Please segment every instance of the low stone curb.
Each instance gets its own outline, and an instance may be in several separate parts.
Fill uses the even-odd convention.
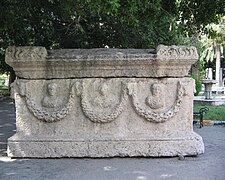
[[[203,120],[203,125],[224,125],[225,127],[225,121],[210,120]],[[200,125],[200,120],[193,120],[193,124]]]

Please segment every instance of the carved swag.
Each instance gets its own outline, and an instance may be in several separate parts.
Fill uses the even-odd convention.
[[[138,83],[134,82],[121,82],[120,87],[120,97],[117,97],[118,101],[113,103],[114,99],[113,98],[109,91],[109,83],[100,83],[94,98],[89,98],[91,92],[89,92],[88,87],[83,81],[71,81],[71,85],[66,103],[62,105],[60,101],[57,97],[57,83],[51,81],[46,84],[46,93],[41,100],[41,107],[36,104],[32,97],[32,93],[27,89],[26,82],[25,80],[18,80],[14,83],[14,87],[20,96],[25,98],[26,105],[30,112],[38,119],[45,122],[56,122],[61,120],[65,118],[69,113],[73,106],[74,101],[73,100],[75,96],[80,97],[80,102],[81,108],[85,116],[91,121],[95,123],[108,123],[113,121],[118,118],[123,111],[124,106],[128,100],[128,95],[130,96],[133,107],[136,113],[140,116],[151,122],[160,123],[165,122],[175,116],[179,109],[182,102],[182,98],[184,94],[184,88],[180,81],[178,81],[177,86],[177,92],[176,97],[172,106],[165,108],[165,104],[163,92],[165,91],[163,84],[158,83],[154,83],[150,85],[149,95],[145,98],[145,102],[140,102],[138,97],[137,88],[139,87]]]

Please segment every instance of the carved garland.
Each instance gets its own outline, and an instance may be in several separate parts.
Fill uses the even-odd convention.
[[[14,84],[14,86],[19,94],[23,97],[25,97],[25,102],[29,111],[38,119],[42,121],[52,123],[50,122],[55,122],[59,121],[67,116],[72,106],[72,103],[74,95],[73,94],[71,90],[68,101],[65,106],[60,109],[54,109],[54,111],[52,112],[47,108],[38,108],[36,105],[34,100],[32,99],[30,94],[28,93],[26,85],[26,82],[20,81],[16,81]],[[71,89],[72,91],[72,88]]]
[[[73,96],[74,95],[70,94],[69,99],[67,103],[64,107],[59,110],[53,111],[55,112],[50,112],[49,110],[42,108],[37,108],[35,103],[30,97],[30,95],[26,96],[26,101],[27,107],[32,114],[38,119],[49,123],[54,122],[60,121],[61,120],[67,116],[72,106],[72,102]]]
[[[171,118],[179,111],[180,105],[182,101],[183,91],[183,89],[180,82],[178,82],[177,89],[177,96],[175,102],[171,108],[166,112],[156,112],[152,111],[142,108],[140,104],[137,99],[137,95],[136,92],[133,92],[131,95],[133,103],[134,108],[138,115],[139,115],[143,117],[147,120],[151,122],[161,123],[166,121]]]
[[[107,114],[103,113],[94,112],[90,106],[90,103],[88,103],[88,100],[84,92],[82,92],[81,97],[81,105],[84,115],[89,118],[92,122],[99,123],[106,123],[110,122],[114,120],[122,113],[125,102],[128,96],[127,97],[126,89],[124,84],[122,84],[122,88],[121,101],[112,111],[112,112]]]
[[[54,112],[49,112],[49,109],[46,108],[46,110],[43,108],[37,108],[35,102],[29,97],[31,96],[26,96],[26,101],[27,107],[32,114],[38,119],[49,123],[54,122],[60,121],[61,120],[67,116],[72,106],[72,103],[73,95],[70,94],[69,99],[67,103],[64,107],[59,110],[53,111]]]
[[[37,108],[37,107],[34,101],[29,93],[25,94],[22,90],[27,91],[25,83],[20,83],[24,85],[19,88],[21,92],[18,93],[22,95],[20,96],[25,96],[25,100],[27,107],[32,114],[38,119],[50,123],[59,121],[67,116],[72,106],[74,94],[71,90],[68,101],[65,106],[58,110],[50,112],[48,108]],[[156,112],[142,108],[137,97],[137,93],[134,89],[130,94],[132,98],[134,108],[138,115],[142,116],[147,120],[151,122],[161,123],[166,121],[174,116],[179,110],[183,95],[184,94],[181,82],[178,82],[177,87],[177,96],[175,102],[170,109],[166,112]],[[112,110],[112,112],[107,114],[103,113],[94,112],[91,107],[90,103],[88,103],[88,99],[85,94],[82,87],[80,91],[76,86],[77,94],[79,96],[81,96],[81,106],[85,116],[89,118],[92,122],[99,123],[105,123],[110,122],[114,120],[122,113],[124,105],[128,97],[127,94],[127,90],[126,86],[122,83],[122,88],[121,99],[120,103]]]

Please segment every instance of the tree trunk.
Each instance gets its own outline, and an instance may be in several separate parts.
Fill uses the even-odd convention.
[[[220,71],[220,46],[217,42],[216,45],[216,74],[215,78],[216,76],[217,86],[221,86],[221,82]]]

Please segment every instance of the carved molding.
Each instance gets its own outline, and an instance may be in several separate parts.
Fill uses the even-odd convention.
[[[110,113],[102,112],[97,112],[99,111],[94,112],[93,107],[88,100],[87,95],[88,94],[84,88],[83,89],[81,96],[81,104],[82,110],[85,116],[93,122],[96,123],[108,123],[113,121],[114,120],[122,113],[124,105],[127,99],[127,90],[124,84],[122,82],[121,87],[121,93],[120,102],[113,108],[109,107],[110,109]],[[104,112],[104,108],[103,106],[103,110]],[[108,108],[107,106],[106,108]]]
[[[198,55],[197,50],[194,46],[187,47],[189,46],[174,46],[176,45],[171,46],[159,45],[156,50],[157,54],[157,59],[189,59],[198,59]]]
[[[6,59],[9,61],[15,61],[22,60],[20,61],[33,60],[42,60],[46,58],[47,56],[47,50],[43,47],[37,47],[27,46],[19,47],[11,46],[7,48],[6,53]]]
[[[168,121],[171,118],[176,115],[176,114],[179,110],[182,101],[183,93],[183,88],[180,81],[179,83],[178,81],[177,88],[177,96],[175,101],[173,105],[166,112],[162,111],[161,112],[150,110],[150,108],[146,109],[148,108],[143,107],[139,101],[138,100],[136,87],[136,83],[131,83],[133,84],[129,85],[129,95],[131,95],[132,99],[133,106],[137,114],[143,117],[147,120],[151,122],[161,123],[164,122]]]
[[[110,49],[105,48],[89,49],[65,49],[47,50],[43,47],[30,47],[26,46],[22,47],[10,47],[6,49],[5,60],[14,70],[17,76],[22,79],[66,79],[83,78],[116,77],[172,77],[183,77],[187,75],[191,65],[197,61],[198,57],[197,51],[195,47],[175,46],[166,46],[160,45],[155,49]]]

